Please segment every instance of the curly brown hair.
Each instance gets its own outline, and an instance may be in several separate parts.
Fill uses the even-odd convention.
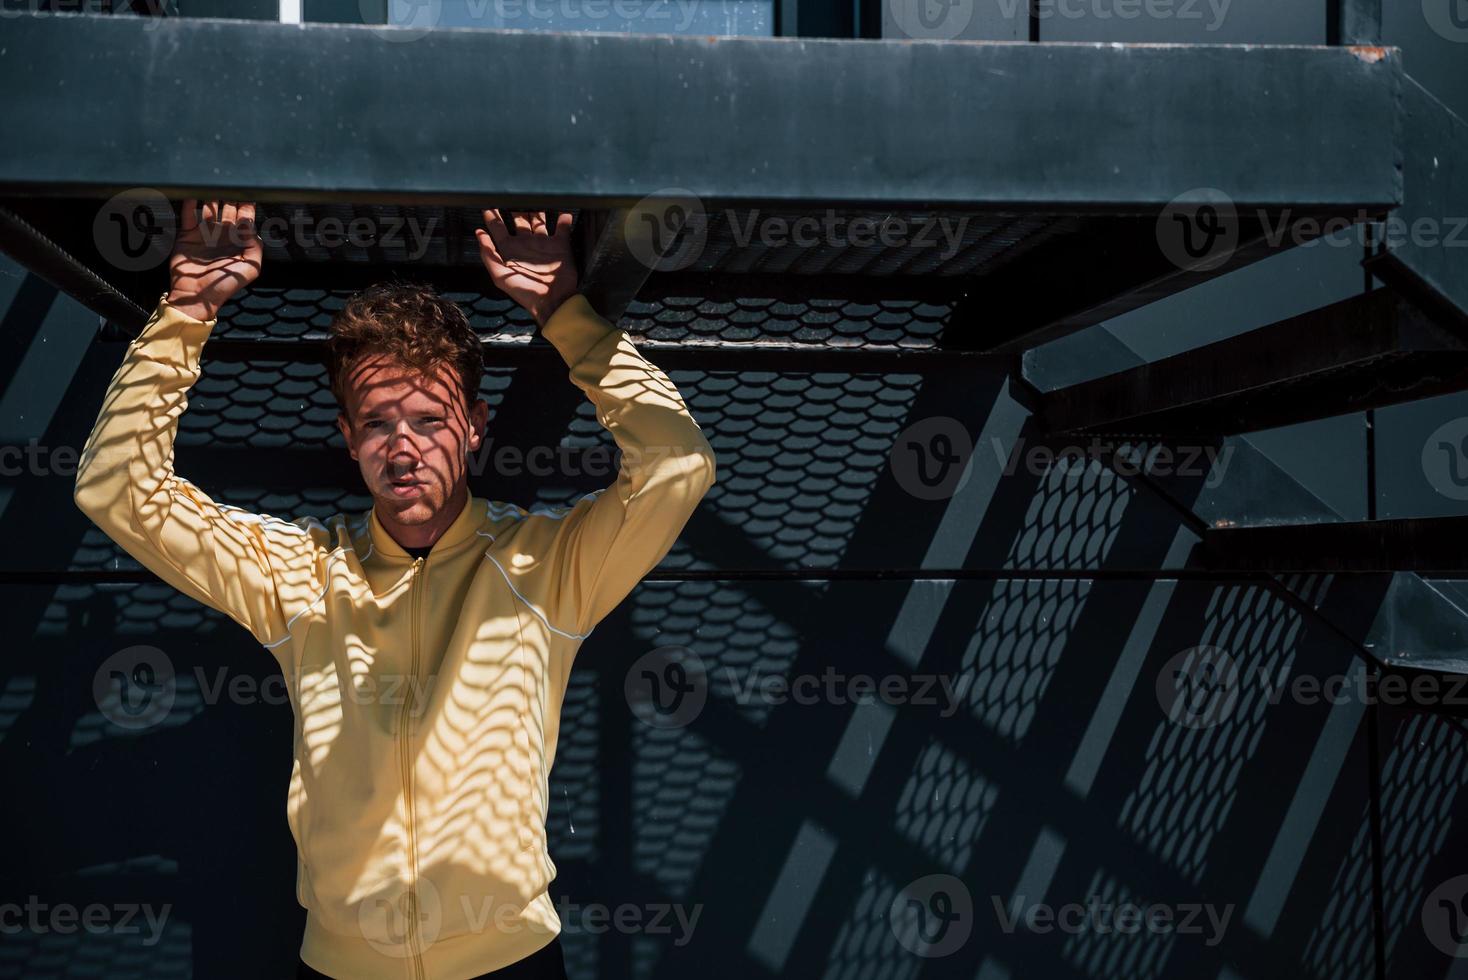
[[[461,308],[454,302],[440,296],[431,286],[421,283],[392,280],[367,287],[351,297],[331,321],[326,349],[326,363],[331,389],[344,413],[349,411],[345,384],[351,366],[362,356],[384,354],[416,373],[431,377],[438,366],[446,362],[456,369],[468,408],[476,400],[484,368],[482,345]]]

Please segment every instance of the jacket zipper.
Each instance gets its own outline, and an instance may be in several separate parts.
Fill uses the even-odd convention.
[[[411,697],[405,697],[400,714],[399,734],[400,767],[404,794],[408,845],[408,865],[410,880],[407,895],[408,902],[407,943],[412,962],[414,978],[426,978],[418,934],[419,918],[419,897],[416,885],[418,875],[413,790],[413,768],[409,732]],[[420,572],[425,568],[426,558],[419,557],[414,560],[410,592],[411,634],[409,675],[407,687],[411,691],[416,684],[419,660],[419,594]]]

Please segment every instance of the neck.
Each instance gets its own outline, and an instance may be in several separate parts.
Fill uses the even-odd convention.
[[[381,505],[377,506],[377,517],[383,528],[403,548],[416,548],[431,547],[442,536],[458,517],[467,503],[469,494],[467,483],[458,487],[446,504],[430,521],[419,524],[405,524],[397,521],[392,515],[385,513]]]

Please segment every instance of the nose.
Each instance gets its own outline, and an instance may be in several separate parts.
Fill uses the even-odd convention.
[[[405,422],[395,428],[389,440],[388,451],[389,463],[396,468],[410,468],[421,459],[421,454],[413,436],[412,430]]]

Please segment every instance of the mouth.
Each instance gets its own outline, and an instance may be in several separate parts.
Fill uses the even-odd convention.
[[[424,484],[420,481],[408,479],[408,480],[392,480],[390,486],[393,494],[397,497],[407,498],[421,495],[424,490]]]

